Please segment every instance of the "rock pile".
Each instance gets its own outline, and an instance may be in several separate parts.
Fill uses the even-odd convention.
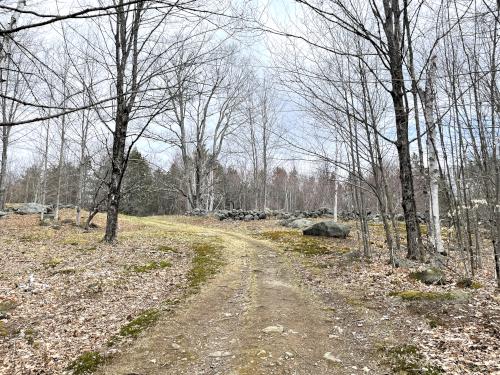
[[[218,210],[211,212],[204,209],[194,209],[185,213],[187,216],[200,216],[200,217],[212,215],[222,221],[227,219],[248,221],[275,218],[279,220],[281,225],[294,228],[304,228],[308,221],[298,221],[297,224],[291,224],[300,219],[325,218],[334,218],[334,210],[325,207],[314,210],[297,210],[292,212],[288,212],[281,210],[244,210],[240,209],[224,210]],[[340,211],[337,216],[339,221],[351,221],[358,220],[359,216],[358,212],[352,211]],[[381,223],[382,219],[381,214],[374,212],[367,212],[367,220]],[[426,223],[424,215],[417,213],[417,217],[420,223]],[[404,216],[401,214],[396,214],[395,220],[400,221],[404,221]]]
[[[316,210],[304,211],[297,210],[292,213],[280,211],[275,211],[275,215],[277,219],[291,219],[295,220],[296,219],[309,218],[330,217],[334,217],[334,211],[328,208],[320,208]]]
[[[197,208],[186,212],[185,213],[186,216],[198,216],[203,217],[201,216],[206,216],[210,213],[208,211],[203,209]]]
[[[220,220],[224,220],[228,219],[239,220],[249,221],[256,220],[262,220],[268,218],[268,214],[264,211],[254,210],[249,211],[243,210],[237,210],[220,210],[215,212],[214,216]]]

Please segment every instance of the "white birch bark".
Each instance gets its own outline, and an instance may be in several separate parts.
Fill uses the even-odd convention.
[[[424,110],[424,114],[427,130],[428,163],[430,191],[430,218],[431,222],[433,243],[435,250],[438,254],[444,254],[444,249],[441,234],[439,204],[439,167],[438,160],[437,143],[435,139],[435,128],[434,107],[436,94],[434,84],[437,69],[436,56],[432,56],[427,73],[426,87],[423,93]]]

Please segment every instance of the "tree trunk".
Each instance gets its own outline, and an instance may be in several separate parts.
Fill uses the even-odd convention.
[[[437,143],[435,137],[435,131],[436,125],[434,113],[434,108],[436,97],[434,83],[436,76],[437,69],[436,56],[431,56],[430,63],[427,73],[425,91],[421,94],[424,107],[424,115],[426,124],[427,132],[428,161],[430,193],[430,203],[429,207],[430,219],[432,230],[432,240],[434,249],[437,254],[444,254],[443,241],[442,243],[440,220],[439,193],[439,180],[440,176],[437,147]]]
[[[117,115],[116,124],[116,128],[114,134],[111,172],[108,196],[107,218],[105,234],[104,240],[109,243],[115,242],[117,234],[119,206],[121,195],[121,184],[124,171],[124,158],[128,123],[127,119],[123,119],[124,115]]]
[[[50,133],[49,130],[49,126],[48,124],[46,125],[45,144],[43,162],[43,178],[41,186],[42,191],[41,192],[41,204],[44,205],[46,204],[47,186],[48,161],[49,141],[49,137]],[[41,221],[45,220],[44,219],[44,210],[41,210]]]
[[[62,176],[62,172],[64,160],[65,135],[65,122],[66,116],[63,116],[62,119],[61,138],[61,142],[59,152],[58,168],[57,181],[57,192],[56,196],[55,213],[54,218],[57,222],[59,219],[59,211],[61,191]]]
[[[2,127],[2,153],[0,169],[0,210],[4,208],[5,205],[7,176],[7,165],[8,151],[10,128],[8,127]]]
[[[408,114],[406,93],[406,89],[404,83],[401,26],[399,0],[383,0],[386,19],[384,25],[384,31],[387,38],[387,45],[392,87],[391,95],[393,103],[395,118],[397,140],[396,144],[398,153],[399,167],[399,175],[402,192],[402,203],[406,225],[407,245],[407,257],[411,259],[418,259],[422,257],[422,252],[420,228],[417,219],[416,205],[414,195],[414,190],[408,134]]]

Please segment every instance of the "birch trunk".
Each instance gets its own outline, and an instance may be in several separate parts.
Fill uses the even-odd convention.
[[[45,142],[44,154],[43,163],[43,176],[42,183],[41,200],[41,204],[44,205],[46,204],[47,186],[48,161],[49,141],[49,126],[47,123],[46,127]],[[41,210],[41,221],[45,220],[44,219],[44,210]]]
[[[55,221],[59,221],[59,215],[60,197],[61,193],[62,173],[63,166],[64,160],[64,152],[66,133],[65,135],[66,116],[62,115],[61,132],[61,142],[59,152],[58,169],[57,192],[56,196],[55,213],[54,217]]]
[[[430,203],[429,208],[432,231],[432,240],[435,251],[439,254],[444,254],[444,249],[441,234],[439,199],[439,178],[440,176],[438,158],[437,145],[435,134],[436,125],[434,111],[434,105],[436,98],[434,83],[436,76],[437,69],[436,56],[432,56],[427,73],[426,86],[425,91],[422,93],[424,106],[424,114],[427,130],[428,165],[429,173],[430,197]]]

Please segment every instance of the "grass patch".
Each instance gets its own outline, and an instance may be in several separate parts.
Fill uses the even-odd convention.
[[[217,273],[223,264],[220,252],[220,246],[208,243],[197,243],[192,246],[192,248],[195,254],[192,263],[192,267],[187,276],[188,278],[189,286],[194,289],[198,289],[200,285],[207,281],[211,277]]]
[[[447,301],[460,299],[466,296],[455,292],[427,292],[415,290],[407,290],[405,291],[396,291],[389,293],[389,296],[394,296],[402,298],[402,300],[407,301]]]
[[[104,357],[100,353],[93,351],[89,351],[91,352],[86,352],[82,354],[76,359],[68,366],[68,370],[71,370],[74,375],[81,375],[90,374],[96,371],[99,366],[104,363]]]
[[[380,350],[384,353],[386,362],[391,368],[392,372],[396,374],[413,375],[434,375],[443,374],[444,372],[440,367],[429,365],[424,362],[424,358],[417,347],[413,345],[402,345],[388,348],[381,348]]]
[[[172,266],[171,262],[170,262],[166,260],[163,260],[158,262],[154,261],[141,265],[136,265],[128,266],[127,269],[133,272],[139,273],[143,273],[148,272],[155,270],[164,269]]]
[[[120,341],[125,338],[135,338],[143,331],[157,322],[160,316],[160,311],[156,309],[149,309],[140,314],[140,315],[125,325],[121,327],[121,328],[118,334],[113,336],[108,342],[108,346],[112,346]]]

